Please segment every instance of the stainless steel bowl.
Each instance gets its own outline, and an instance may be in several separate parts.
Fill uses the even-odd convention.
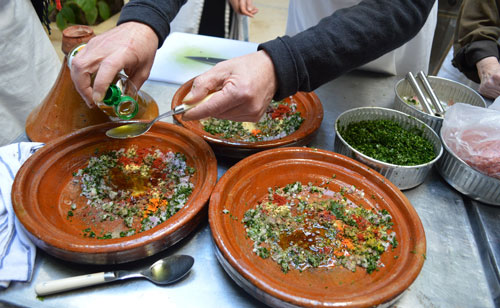
[[[448,147],[442,138],[442,143],[444,148],[443,155],[436,165],[438,171],[445,180],[447,182],[458,191],[472,199],[489,204],[500,206],[500,180],[486,175],[474,169],[453,153],[453,151]]]
[[[335,123],[335,132],[336,134],[334,147],[336,152],[353,158],[363,163],[377,171],[402,190],[412,188],[417,186],[423,182],[434,164],[441,157],[443,150],[439,136],[427,125],[423,122],[402,112],[390,109],[378,107],[363,107],[349,110],[341,114],[337,119]],[[410,166],[403,166],[386,163],[372,158],[363,154],[352,147],[345,141],[339,133],[339,129],[353,122],[358,122],[364,120],[378,120],[381,119],[388,119],[396,122],[406,129],[417,127],[423,130],[423,136],[433,144],[434,149],[436,156],[433,160],[425,164]]]
[[[481,107],[487,107],[486,103],[482,97],[475,91],[471,88],[460,83],[444,78],[433,76],[429,76],[428,79],[431,86],[440,100],[448,102],[449,100],[453,100],[455,102],[460,102]],[[395,99],[394,108],[405,113],[415,117],[421,120],[431,127],[438,135],[444,118],[428,114],[405,102],[403,98],[405,96],[414,96],[415,94],[409,83],[404,79],[400,79],[395,86]]]

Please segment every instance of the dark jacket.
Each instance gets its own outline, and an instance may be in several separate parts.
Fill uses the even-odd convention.
[[[270,56],[274,64],[278,82],[278,88],[274,99],[280,99],[300,91],[311,91],[323,84],[345,73],[371,61],[404,44],[416,35],[424,24],[435,0],[365,0],[353,7],[339,10],[330,16],[323,19],[315,26],[292,37],[284,36],[259,45],[258,49],[264,49]],[[157,34],[161,43],[169,33],[169,24],[184,1],[180,0],[133,0],[123,8],[119,23],[132,20],[142,22],[151,26]]]
[[[500,0],[464,0],[457,20],[454,42],[454,57],[451,63],[456,67],[470,79],[480,84],[480,81],[476,67],[476,63],[481,59],[492,56],[499,58],[499,50],[500,46],[498,42],[500,35],[500,16],[499,12],[500,6]]]

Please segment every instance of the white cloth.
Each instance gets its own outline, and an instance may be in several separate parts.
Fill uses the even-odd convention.
[[[170,32],[177,32],[192,33],[197,34],[199,27],[203,10],[204,0],[188,0],[181,8],[176,16],[170,24]]]
[[[54,83],[61,68],[61,63],[54,48],[49,39],[30,1],[26,0],[0,0],[0,85],[0,121],[3,125],[0,134],[0,145],[8,144],[24,131],[26,118],[34,107],[38,105],[45,97]]]
[[[205,0],[188,0],[182,7],[174,19],[170,24],[170,33],[178,32],[198,34]],[[225,19],[224,21],[225,25],[225,38],[248,41],[248,17],[233,12],[232,18],[232,22],[230,25],[230,4],[226,2]]]
[[[421,70],[427,73],[428,69],[433,38],[435,29],[437,22],[437,0],[431,11],[425,24],[417,35],[411,40],[402,46],[359,68],[360,69],[391,74],[392,75],[405,75],[408,71],[417,72]],[[287,22],[286,34],[292,36],[317,24],[323,18],[329,16],[339,9],[350,7],[358,4],[362,0],[315,0],[311,1],[297,0],[290,0]]]
[[[10,281],[27,281],[31,280],[36,254],[36,249],[32,242],[28,239],[19,221],[16,217],[11,202],[11,190],[14,179],[17,172],[23,163],[38,149],[44,145],[42,143],[22,142],[0,147],[0,287],[8,287]]]

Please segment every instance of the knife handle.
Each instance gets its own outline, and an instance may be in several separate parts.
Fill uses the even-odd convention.
[[[38,296],[43,296],[71,290],[94,285],[100,284],[111,281],[115,280],[114,272],[101,272],[99,273],[89,274],[45,282],[40,283],[35,286],[35,291]]]

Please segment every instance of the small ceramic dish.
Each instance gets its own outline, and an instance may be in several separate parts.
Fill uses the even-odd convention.
[[[400,189],[409,189],[420,185],[425,179],[435,163],[439,160],[443,151],[441,141],[439,137],[428,125],[417,119],[402,112],[386,108],[376,107],[362,107],[349,110],[339,115],[335,123],[335,140],[334,144],[336,152],[353,158],[373,168],[384,176]],[[432,160],[424,164],[409,166],[405,166],[392,164],[381,161],[368,156],[355,149],[344,140],[339,132],[340,128],[354,122],[358,122],[364,120],[378,120],[380,119],[392,120],[396,122],[406,129],[416,127],[422,130],[423,135],[433,146],[436,157]]]
[[[268,305],[276,307],[370,307],[394,302],[412,283],[418,275],[425,261],[426,243],[423,226],[415,210],[408,200],[398,188],[372,169],[352,159],[339,154],[323,150],[300,147],[290,147],[264,151],[243,159],[227,171],[218,182],[210,199],[209,212],[209,221],[218,259],[225,270],[237,284],[259,300]],[[383,253],[381,259],[385,266],[369,274],[360,267],[355,273],[340,266],[311,268],[300,271],[294,268],[284,274],[279,265],[270,258],[262,259],[253,250],[253,242],[248,237],[242,219],[247,210],[254,208],[257,202],[267,195],[269,187],[281,187],[297,181],[318,185],[327,181],[329,190],[338,191],[342,187],[355,187],[364,191],[364,196],[352,201],[367,207],[386,209],[392,215],[398,246]]]
[[[430,84],[440,101],[447,103],[451,101],[452,103],[460,102],[481,107],[486,107],[486,103],[482,97],[475,91],[471,88],[465,85],[445,78],[433,76],[427,76]],[[442,125],[443,118],[435,115],[428,114],[412,105],[405,102],[404,97],[413,97],[415,94],[409,83],[406,79],[400,79],[395,86],[395,95],[394,108],[405,113],[415,117],[428,125],[438,134]]]
[[[158,121],[145,135],[131,139],[111,139],[105,135],[105,131],[123,123],[110,122],[82,129],[48,143],[29,158],[20,169],[16,176],[12,189],[12,199],[15,213],[30,238],[37,246],[53,256],[66,260],[79,263],[102,264],[123,263],[147,257],[163,250],[184,238],[206,217],[206,204],[217,180],[217,163],[212,150],[203,139],[182,127]],[[95,155],[95,151],[104,152],[134,146],[141,148],[154,146],[164,152],[170,151],[184,153],[187,164],[197,169],[190,180],[195,186],[184,207],[164,222],[149,230],[125,237],[109,239],[99,239],[82,235],[82,230],[91,226],[79,218],[68,219],[68,211],[73,201],[79,209],[86,205],[86,197],[80,197],[80,192],[72,186],[74,172],[84,167],[89,158]],[[100,222],[96,221],[91,225],[97,230],[107,230],[114,227],[108,221]]]
[[[175,115],[174,117],[181,125],[197,134],[210,144],[217,155],[236,158],[242,158],[260,151],[278,147],[295,146],[302,146],[306,145],[311,141],[321,124],[323,117],[323,110],[322,105],[318,97],[312,92],[298,92],[297,94],[284,100],[290,102],[291,99],[297,104],[297,108],[304,120],[299,129],[291,134],[280,139],[268,141],[247,142],[220,138],[205,131],[200,121],[186,121],[182,120],[182,115]],[[181,86],[176,92],[172,100],[172,109],[181,104],[184,98],[190,90],[192,86],[193,80],[190,80]]]

